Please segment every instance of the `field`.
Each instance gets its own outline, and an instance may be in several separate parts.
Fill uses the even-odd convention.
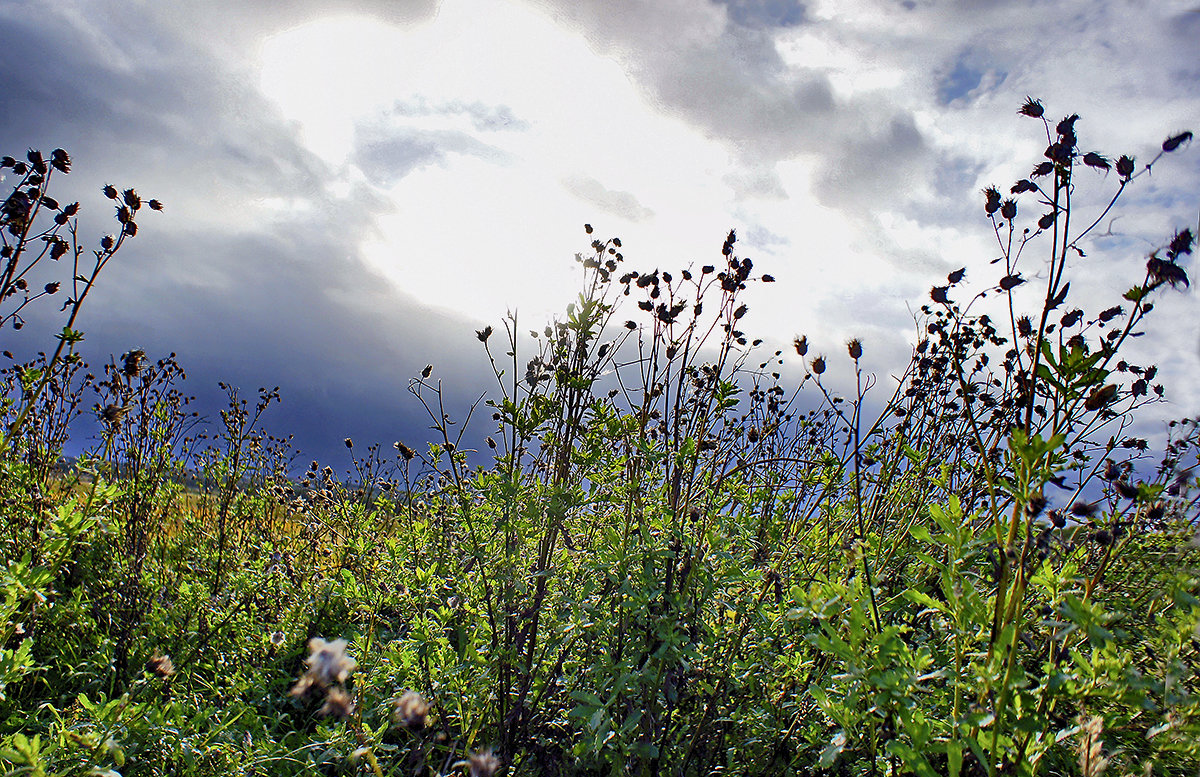
[[[352,477],[316,462],[297,465],[289,439],[267,433],[278,390],[227,387],[228,408],[207,427],[192,412],[180,364],[132,350],[91,373],[79,353],[78,317],[104,268],[158,202],[109,188],[120,232],[85,250],[75,229],[75,211],[46,194],[72,163],[65,152],[3,160],[16,184],[2,211],[7,272],[0,280],[0,344],[27,307],[68,296],[54,350],[0,374],[0,549],[5,561],[0,643],[0,768],[12,775],[496,775],[1194,775],[1200,762],[1200,588],[1196,544],[1200,423],[1185,418],[1166,425],[1166,449],[1154,450],[1136,420],[1163,403],[1156,367],[1126,355],[1159,296],[1186,293],[1194,233],[1183,228],[1131,266],[1129,282],[1095,311],[1078,309],[1068,291],[1084,239],[1101,221],[1072,213],[1076,186],[1110,190],[1112,202],[1192,136],[1171,136],[1149,164],[1080,150],[1073,116],[1054,123],[1032,99],[1020,110],[1051,143],[1026,180],[983,192],[981,221],[997,235],[995,278],[952,273],[921,306],[910,361],[896,381],[863,370],[864,342],[821,346],[798,336],[788,351],[766,351],[743,329],[747,286],[774,281],[740,256],[731,230],[713,264],[641,274],[628,266],[619,241],[586,228],[585,287],[560,320],[527,338],[512,319],[476,332],[496,379],[467,418],[450,418],[434,365],[411,379],[407,390],[438,438],[430,445],[383,448],[346,439]],[[60,458],[81,415],[103,424],[99,445],[64,469]],[[50,260],[72,265],[68,281],[30,285]],[[1015,300],[1031,283],[1042,306],[1022,311]]]

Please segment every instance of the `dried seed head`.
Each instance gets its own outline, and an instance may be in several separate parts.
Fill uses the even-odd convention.
[[[855,338],[849,341],[847,345],[848,354],[852,359],[857,360],[861,358],[863,352],[861,343],[859,339]]]
[[[52,151],[51,165],[56,169],[65,174],[70,172],[71,160],[68,154],[64,149],[59,148]]]
[[[341,685],[329,688],[323,705],[317,713],[322,716],[333,716],[344,720],[354,713],[355,707],[353,698]]]
[[[1186,131],[1168,138],[1162,143],[1162,150],[1169,153],[1174,151],[1184,144],[1188,142],[1192,139],[1193,135],[1192,131]]]
[[[812,360],[811,365],[813,373],[817,375],[823,374],[826,368],[825,360],[821,355]]]
[[[430,706],[419,692],[407,690],[393,703],[392,719],[395,724],[409,731],[421,731],[426,725]]]
[[[995,186],[991,186],[984,189],[983,192],[985,195],[985,212],[989,215],[993,214],[1001,207],[1001,193]]]
[[[428,365],[421,371],[421,379],[427,379],[431,375],[433,367],[432,365]]]
[[[486,343],[492,334],[493,332],[493,328],[490,324],[481,329],[476,331],[477,339],[482,343]]]
[[[307,670],[291,691],[291,695],[303,695],[310,687],[329,688],[345,682],[351,672],[357,667],[357,663],[353,658],[346,655],[347,640],[343,639],[328,641],[321,638],[312,638],[307,645],[311,653],[305,660]]]
[[[176,672],[173,663],[168,655],[161,654],[156,650],[151,657],[146,663],[146,670],[159,677],[165,679],[171,676]]]
[[[1044,107],[1040,101],[1027,96],[1026,100],[1022,107],[1018,111],[1019,114],[1035,118],[1041,118],[1044,114]]]
[[[1138,498],[1140,492],[1137,486],[1133,485],[1122,480],[1118,480],[1113,485],[1117,493],[1124,499],[1133,500]]]
[[[1095,504],[1083,502],[1077,502],[1070,507],[1071,514],[1077,517],[1084,518],[1090,517],[1096,513],[1097,509]]]
[[[797,354],[802,357],[806,355],[808,350],[807,336],[796,336],[793,343]]]
[[[101,419],[108,425],[113,426],[119,423],[125,415],[128,408],[124,406],[113,404],[109,404],[102,409],[100,413]]]
[[[468,760],[469,777],[492,777],[500,769],[501,765],[500,759],[495,755],[491,749],[482,751],[478,751],[469,755]]]
[[[144,350],[139,349],[135,349],[123,355],[123,360],[122,373],[129,378],[137,377],[141,372],[146,356]]]

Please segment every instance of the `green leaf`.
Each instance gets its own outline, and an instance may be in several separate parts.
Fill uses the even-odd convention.
[[[962,744],[957,739],[946,743],[947,764],[949,777],[959,777],[962,765]]]
[[[831,768],[845,748],[847,743],[847,738],[844,731],[838,731],[828,745],[822,749],[819,755],[819,764],[820,768],[825,769]]]
[[[910,587],[901,593],[906,599],[930,609],[943,613],[948,612],[946,605],[923,592]]]

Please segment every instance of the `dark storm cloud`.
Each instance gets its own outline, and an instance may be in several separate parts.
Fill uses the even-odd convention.
[[[640,203],[632,193],[625,191],[610,190],[594,178],[578,175],[565,178],[562,182],[563,187],[573,195],[605,212],[636,222],[645,220],[653,216],[654,212]]]
[[[176,351],[191,377],[185,390],[198,396],[200,409],[213,418],[218,402],[217,379],[241,385],[245,396],[259,386],[282,386],[285,405],[272,413],[281,432],[293,432],[308,455],[344,455],[343,436],[388,442],[401,435],[416,443],[428,433],[405,392],[406,381],[436,354],[470,354],[472,324],[428,309],[365,266],[357,244],[388,206],[373,190],[359,185],[342,197],[327,193],[337,173],[301,147],[291,127],[247,83],[245,69],[194,44],[190,31],[147,17],[131,6],[11,4],[0,11],[7,38],[0,50],[0,131],[11,155],[21,154],[26,146],[69,149],[76,165],[53,194],[82,202],[81,232],[93,236],[112,229],[110,204],[99,192],[105,182],[130,185],[167,203],[164,213],[145,213],[138,236],[115,258],[88,301],[80,322],[87,335],[82,351],[93,364],[137,346],[154,358]],[[5,346],[26,353],[53,345],[40,335],[60,326],[49,307],[39,308],[24,331],[4,333]],[[440,367],[456,405],[459,391],[479,385],[486,362],[464,358]],[[300,11],[280,11],[276,24]],[[268,200],[286,203],[281,209],[263,207]]]

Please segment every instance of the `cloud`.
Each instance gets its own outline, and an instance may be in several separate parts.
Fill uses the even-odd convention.
[[[468,102],[460,100],[436,102],[423,95],[416,95],[408,99],[398,101],[393,108],[393,115],[399,117],[412,117],[416,118],[465,116],[469,119],[473,128],[479,132],[502,131],[527,131],[530,127],[530,123],[515,115],[510,107],[503,105],[489,105],[480,101]]]
[[[610,190],[594,178],[580,175],[572,175],[563,179],[562,184],[565,189],[575,196],[607,213],[635,222],[643,221],[654,216],[653,211],[642,205],[631,192]]]
[[[748,27],[789,27],[801,24],[806,20],[805,4],[791,0],[714,0],[719,4],[725,6],[732,22]]]
[[[197,394],[200,410],[213,419],[220,398],[215,381],[224,380],[251,392],[258,386],[282,386],[284,401],[267,425],[293,432],[308,456],[342,457],[341,437],[405,436],[416,442],[428,433],[404,402],[406,380],[438,354],[470,354],[474,321],[423,306],[370,268],[361,255],[361,241],[373,233],[375,220],[394,206],[372,186],[349,178],[308,151],[291,125],[241,77],[238,68],[196,45],[181,29],[133,24],[131,8],[116,9],[110,26],[91,27],[93,19],[81,9],[57,6],[42,16],[9,8],[0,17],[15,37],[0,50],[0,65],[9,76],[0,94],[0,132],[19,148],[64,146],[74,155],[75,167],[55,195],[83,202],[82,233],[97,236],[112,227],[100,189],[108,180],[165,201],[166,211],[143,216],[140,231],[106,270],[83,311],[84,355],[94,363],[134,347],[143,347],[153,359],[176,351],[191,377],[184,390]],[[488,376],[486,360],[461,356],[437,367],[448,380],[448,400],[453,407]],[[26,330],[2,334],[7,348],[28,353],[50,345],[36,336],[62,325],[47,306],[37,310]],[[418,152],[430,145],[440,153],[484,153],[472,140],[454,134],[430,132],[406,138]],[[404,163],[396,148],[379,137],[362,151],[396,174]],[[464,105],[463,114],[486,122],[489,113]]]
[[[1025,94],[1041,97],[1055,116],[1078,110],[1081,140],[1091,149],[1152,159],[1160,139],[1200,117],[1200,63],[1193,51],[1200,20],[1189,2],[1166,2],[1150,10],[1103,1],[1065,11],[1027,2],[899,3],[893,1],[661,0],[531,0],[525,3],[356,2],[137,4],[63,1],[0,5],[7,40],[0,50],[0,131],[12,154],[28,146],[69,148],[77,162],[60,199],[80,198],[88,235],[110,229],[109,204],[97,195],[104,182],[131,185],[166,202],[103,280],[83,322],[93,354],[143,347],[180,353],[203,394],[222,377],[246,386],[285,384],[282,411],[314,452],[337,454],[344,435],[423,435],[403,396],[407,377],[432,360],[453,390],[482,385],[487,365],[473,356],[475,320],[513,304],[538,314],[575,281],[569,255],[585,245],[579,226],[599,213],[612,220],[596,229],[623,237],[629,262],[680,266],[713,254],[730,225],[780,283],[754,290],[755,321],[770,333],[800,330],[835,343],[864,331],[862,311],[871,310],[871,335],[899,349],[910,328],[908,301],[922,302],[930,284],[963,264],[974,282],[988,283],[996,250],[978,195],[981,187],[1023,178],[1044,147],[1038,123],[1014,115]],[[1193,220],[1200,159],[1194,148],[1170,157],[1128,191],[1115,229],[1126,237],[1090,240],[1082,295],[1104,300],[1141,266],[1150,244]],[[1151,333],[1139,342],[1164,361],[1164,376],[1184,386],[1200,381],[1200,362],[1170,353],[1194,353],[1194,343]],[[1089,173],[1078,189],[1080,211],[1102,205],[1116,180]],[[295,105],[260,86],[267,58],[282,46],[293,55],[274,66]],[[1155,311],[1194,318],[1194,298],[1178,294]],[[355,43],[335,50],[330,31]],[[321,136],[319,119],[339,122]]]

